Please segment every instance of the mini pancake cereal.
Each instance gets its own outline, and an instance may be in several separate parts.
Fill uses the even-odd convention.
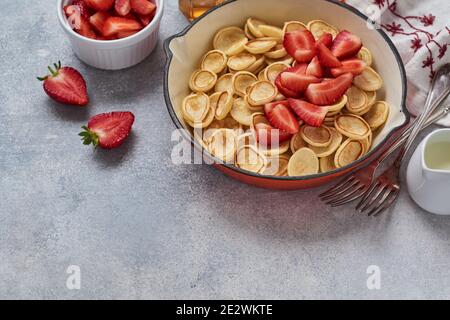
[[[216,74],[220,73],[226,68],[228,59],[225,53],[219,50],[212,50],[205,54],[205,55],[202,60],[201,67],[202,69],[211,71],[212,72]]]
[[[316,39],[318,39],[325,33],[329,33],[334,37],[332,38],[336,37],[339,32],[338,29],[322,20],[313,20],[308,23],[307,28],[309,29]]]
[[[194,138],[213,156],[221,161],[254,174],[278,177],[297,177],[329,172],[350,165],[372,150],[374,140],[388,120],[390,112],[390,105],[384,101],[383,81],[377,71],[377,61],[361,39],[348,28],[339,29],[328,22],[317,18],[310,21],[287,21],[276,26],[256,17],[249,17],[243,25],[229,26],[217,30],[211,39],[206,39],[210,44],[193,68],[186,87],[186,96],[182,102],[181,111],[184,122],[192,131]],[[330,49],[326,56],[319,54],[319,40]],[[343,66],[334,68],[327,66],[329,62],[337,66],[337,60]]]
[[[219,50],[223,52],[229,56],[235,55],[241,53],[245,48],[246,43],[247,44],[248,40],[243,30],[237,27],[229,27],[223,29],[216,33],[213,42],[214,49]]]
[[[364,153],[364,143],[358,140],[347,139],[339,148],[336,152],[334,160],[335,162],[335,166],[338,168],[344,167],[359,159]]]
[[[311,149],[307,148],[301,148],[293,154],[289,161],[288,168],[288,176],[303,176],[308,175],[315,174],[319,172],[319,159]]]

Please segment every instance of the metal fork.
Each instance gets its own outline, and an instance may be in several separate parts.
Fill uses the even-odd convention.
[[[358,210],[362,213],[367,211],[369,216],[376,216],[380,214],[392,205],[398,197],[400,192],[400,170],[403,160],[412,146],[416,137],[419,133],[436,106],[435,105],[425,109],[423,113],[416,121],[405,143],[401,145],[401,149],[393,164],[379,176],[365,193],[356,208]]]
[[[333,187],[321,194],[319,196],[321,200],[334,207],[343,205],[353,201],[363,196],[370,189],[375,178],[375,174],[380,165],[401,146],[403,145],[414,130],[415,126],[420,123],[414,121],[397,140],[369,165],[355,172],[345,179]],[[447,88],[436,100],[433,104],[428,106],[430,111],[432,112],[438,108],[442,102],[446,99],[450,92],[450,88]],[[430,118],[424,125],[428,126],[444,116],[448,113],[447,108],[446,110],[439,112]],[[430,113],[424,114],[425,118],[426,121],[429,117]],[[423,125],[419,129],[425,128]]]

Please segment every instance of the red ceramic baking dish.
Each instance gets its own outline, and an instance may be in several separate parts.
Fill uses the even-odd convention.
[[[285,0],[281,1],[265,0],[231,0],[214,8],[188,26],[185,30],[167,39],[164,45],[167,56],[164,83],[164,94],[168,111],[177,129],[185,129],[184,134],[197,149],[203,149],[192,137],[191,132],[183,120],[181,108],[183,99],[190,92],[188,84],[190,75],[196,70],[204,53],[211,49],[211,42],[216,32],[222,28],[229,26],[243,26],[248,17],[257,17],[273,25],[282,26],[285,21],[298,21],[307,22],[312,20],[321,19],[341,29],[350,30],[361,38],[364,44],[372,53],[374,60],[374,67],[383,79],[383,87],[377,99],[387,101],[391,108],[389,117],[384,127],[374,139],[372,150],[361,158],[347,166],[330,172],[300,177],[290,177],[264,176],[239,169],[233,165],[223,164],[213,164],[217,169],[230,176],[245,183],[265,188],[278,189],[302,189],[316,187],[334,181],[350,172],[363,166],[379,151],[385,146],[390,137],[409,122],[410,117],[405,105],[405,101],[407,90],[405,71],[399,53],[387,35],[380,29],[371,29],[369,18],[344,3],[325,0],[310,1],[306,0]],[[203,150],[204,153],[213,158],[207,151]],[[221,161],[215,159],[217,163]]]

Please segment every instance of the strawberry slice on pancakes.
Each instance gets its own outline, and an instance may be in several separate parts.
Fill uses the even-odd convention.
[[[324,33],[316,42],[316,46],[319,43],[321,43],[325,45],[326,47],[330,49],[332,45],[333,41],[333,36],[329,33]]]
[[[302,120],[310,126],[319,127],[322,125],[328,111],[328,107],[321,107],[307,102],[302,100],[294,99],[288,99],[289,104],[292,109],[297,115]]]
[[[254,127],[256,134],[256,138],[259,144],[270,147],[276,140],[279,144],[286,141],[291,139],[292,135],[285,131],[275,128],[268,123],[267,119],[264,121],[256,123]]]
[[[298,30],[286,33],[284,40],[284,46],[289,55],[293,57],[297,62],[309,62],[313,59],[316,54],[315,45],[315,40],[313,34],[308,30]]]
[[[334,79],[325,81],[315,84],[310,84],[305,92],[305,96],[309,102],[318,105],[331,105],[341,98],[350,87],[352,83],[354,78],[352,73],[346,73]]]
[[[368,65],[363,61],[359,59],[355,58],[354,59],[350,59],[341,61],[342,65],[341,67],[338,67],[330,69],[331,74],[335,77],[337,77],[345,73],[351,72],[354,76],[356,76],[362,73],[366,67]]]
[[[322,43],[319,43],[316,45],[317,49],[317,55],[321,65],[325,67],[331,67],[331,68],[335,67],[339,67],[342,65],[341,63],[336,56],[334,56],[332,52]]]
[[[362,42],[359,37],[346,30],[342,30],[336,37],[333,42],[331,49],[332,54],[339,59],[342,59],[354,57],[360,50],[362,46]]]
[[[276,128],[286,132],[290,134],[296,134],[299,130],[299,123],[295,116],[289,107],[289,104],[287,100],[283,101],[275,102],[266,104],[264,108],[266,116],[272,126]]]
[[[318,78],[322,78],[324,74],[322,67],[318,58],[319,57],[314,57],[313,59],[308,66],[306,70],[306,74],[314,76]]]

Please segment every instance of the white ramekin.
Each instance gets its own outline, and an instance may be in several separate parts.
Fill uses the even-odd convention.
[[[117,70],[127,68],[136,65],[147,57],[154,49],[158,42],[160,23],[162,18],[164,6],[164,0],[156,0],[157,11],[152,22],[142,30],[134,35],[126,38],[115,40],[103,41],[90,39],[80,35],[71,29],[63,11],[63,7],[71,2],[71,0],[57,0],[57,10],[58,18],[63,29],[67,35],[71,43],[74,53],[84,62],[96,68],[108,70]]]

